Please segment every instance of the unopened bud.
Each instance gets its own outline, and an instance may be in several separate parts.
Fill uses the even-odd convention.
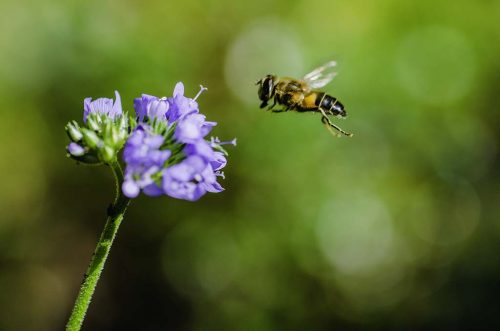
[[[92,148],[96,148],[102,145],[102,141],[94,131],[86,129],[82,129],[83,139],[86,145]]]
[[[99,124],[98,123],[95,119],[94,116],[89,116],[87,119],[87,124],[88,128],[89,128],[94,131],[98,131],[100,128]]]
[[[75,122],[74,124],[70,122],[66,126],[66,131],[69,137],[73,142],[77,142],[81,140],[83,137],[82,133],[81,133],[77,124]]]
[[[73,156],[81,156],[85,154],[85,150],[83,147],[76,143],[72,142],[67,147],[68,152]]]
[[[104,145],[103,147],[99,149],[99,153],[102,160],[103,161],[107,163],[108,163],[115,160],[116,156],[115,150],[111,147],[107,145]]]

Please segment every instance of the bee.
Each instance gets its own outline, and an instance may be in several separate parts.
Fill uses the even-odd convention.
[[[255,83],[259,85],[258,94],[259,98],[262,102],[260,108],[268,107],[268,103],[272,98],[274,103],[266,109],[275,112],[297,111],[298,112],[317,112],[322,114],[321,121],[332,134],[336,136],[344,135],[350,137],[354,134],[346,132],[332,122],[329,116],[336,116],[339,118],[345,118],[347,114],[342,103],[336,98],[324,92],[316,90],[326,85],[335,77],[337,73],[332,71],[336,65],[336,61],[330,61],[307,74],[301,79],[296,79],[288,77],[280,77],[269,74]],[[277,104],[283,106],[281,109],[273,109]]]

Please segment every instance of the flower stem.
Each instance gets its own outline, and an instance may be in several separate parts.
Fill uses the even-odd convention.
[[[113,162],[110,166],[116,181],[116,197],[114,203],[109,207],[107,220],[93,255],[89,266],[85,274],[69,320],[66,326],[66,331],[78,331],[81,327],[86,313],[110,250],[119,227],[123,219],[125,212],[130,200],[123,195],[121,188],[123,181],[123,172],[118,162]]]

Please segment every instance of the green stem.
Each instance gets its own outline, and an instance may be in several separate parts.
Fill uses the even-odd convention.
[[[123,172],[118,162],[113,162],[110,166],[116,181],[116,197],[114,203],[109,207],[107,221],[98,242],[87,271],[84,276],[82,284],[74,305],[72,312],[66,327],[66,331],[77,331],[81,328],[83,321],[91,300],[105,263],[119,227],[123,219],[125,212],[130,200],[123,195],[121,188],[123,181]]]

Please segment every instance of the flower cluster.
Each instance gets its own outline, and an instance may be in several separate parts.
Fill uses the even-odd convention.
[[[200,113],[196,99],[204,89],[203,86],[196,97],[192,99],[184,96],[184,87],[182,83],[178,83],[174,90],[173,96],[160,98],[145,94],[135,100],[134,105],[137,117],[138,124],[128,139],[124,150],[123,157],[126,164],[125,175],[125,180],[122,188],[125,195],[132,198],[138,195],[141,189],[146,195],[155,196],[165,194],[171,197],[193,201],[198,199],[207,192],[219,192],[223,190],[222,186],[217,182],[217,177],[223,176],[221,170],[226,164],[226,152],[222,147],[223,143],[215,139],[208,141],[204,139],[217,123],[206,121],[205,116]]]
[[[206,89],[202,86],[200,91],[194,98],[184,97],[184,85],[178,82],[171,97],[158,97],[145,94],[134,100],[135,118],[129,118],[122,111],[118,92],[115,103],[111,99],[84,100],[84,122],[87,127],[80,128],[76,122],[71,122],[67,127],[68,134],[73,141],[67,148],[71,157],[79,161],[89,163],[109,163],[116,159],[117,152],[123,147],[123,160],[125,164],[124,182],[122,184],[122,191],[129,198],[137,197],[141,191],[150,196],[167,195],[176,198],[195,201],[208,192],[221,192],[223,189],[216,179],[224,176],[221,168],[225,168],[227,152],[223,149],[224,144],[236,145],[236,141],[222,142],[217,138],[205,139],[212,129],[218,123],[206,121],[206,117],[200,113],[196,99]]]
[[[117,153],[123,146],[128,135],[127,131],[129,123],[127,116],[123,114],[120,95],[115,91],[116,100],[105,98],[100,98],[94,101],[90,98],[84,99],[84,111],[83,120],[84,124],[81,128],[75,120],[67,124],[66,129],[68,135],[72,141],[67,147],[70,156],[78,161],[89,164],[109,163],[115,161]]]

